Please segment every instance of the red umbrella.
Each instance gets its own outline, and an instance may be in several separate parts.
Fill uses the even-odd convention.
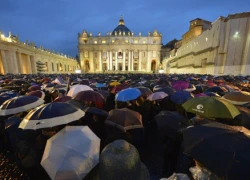
[[[44,99],[45,97],[45,93],[44,92],[40,90],[35,90],[37,91],[32,91],[26,95],[29,96],[35,96],[39,98]]]
[[[40,89],[42,88],[38,85],[35,85],[31,86],[27,89],[30,91],[42,90]]]
[[[127,86],[121,85],[117,85],[119,86],[114,86],[111,91],[111,93],[115,94],[121,91],[122,90],[127,88]]]
[[[52,102],[66,102],[70,100],[72,98],[69,96],[64,96],[62,97],[58,97]]]
[[[74,100],[83,101],[91,101],[98,102],[102,102],[104,101],[104,97],[98,92],[89,90],[85,91],[82,91],[76,94],[73,98]]]

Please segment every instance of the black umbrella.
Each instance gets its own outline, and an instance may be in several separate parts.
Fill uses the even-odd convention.
[[[147,97],[151,94],[152,94],[152,92],[149,88],[141,86],[140,87],[136,87],[138,90],[139,88],[140,93],[141,91],[142,96]]]
[[[205,90],[205,92],[213,92],[219,94],[221,96],[225,95],[228,91],[226,88],[219,86],[214,86],[212,87],[211,87]]]
[[[194,127],[190,127],[183,131],[183,138],[184,152],[186,153],[197,161],[202,164],[209,170],[215,174],[222,179],[232,180],[236,180],[244,178],[242,179],[249,179],[250,177],[250,158],[249,154],[250,150],[250,131],[242,127],[230,126],[218,123],[210,123],[206,124],[200,125]]]
[[[86,107],[84,110],[84,112],[96,115],[105,117],[106,118],[107,118],[109,114],[107,114],[109,113],[101,109],[94,107]]]
[[[10,115],[26,111],[34,108],[44,103],[44,102],[45,101],[40,98],[33,96],[18,96],[20,97],[15,97],[5,101],[0,108],[0,115],[4,116],[9,115]]]
[[[71,104],[63,102],[53,102],[41,106],[29,112],[23,120],[20,125],[19,128],[26,129],[32,129],[34,130],[44,128],[52,127],[69,123],[78,120],[85,115],[85,112],[72,106]]]
[[[175,93],[176,92],[173,88],[166,86],[164,87],[162,87],[154,91],[155,92],[164,92],[168,94],[169,95],[171,95]]]
[[[250,130],[250,109],[245,107],[239,106],[235,106],[240,112],[240,114],[234,118],[232,122],[233,124],[234,125],[239,126],[243,126],[248,129]]]
[[[174,140],[179,140],[181,139],[181,135],[180,130],[188,126],[189,124],[189,120],[177,112],[175,111],[161,111],[160,113],[155,116],[155,118],[159,131],[161,138],[163,138],[163,140],[166,136]]]

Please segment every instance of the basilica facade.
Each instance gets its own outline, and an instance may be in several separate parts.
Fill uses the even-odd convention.
[[[105,35],[98,34],[97,36],[93,36],[91,32],[88,33],[85,29],[82,33],[78,33],[78,47],[80,62],[81,69],[83,73],[92,73],[115,72],[119,73],[134,72],[138,73],[153,72],[157,72],[161,67],[160,59],[161,55],[162,39],[162,35],[156,30],[147,34],[147,36],[143,36],[140,32],[137,36],[128,28],[125,25],[123,18],[121,16],[118,26],[111,32],[109,32]]]

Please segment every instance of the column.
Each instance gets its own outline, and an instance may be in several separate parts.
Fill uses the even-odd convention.
[[[123,63],[122,70],[125,71],[125,61],[126,55],[126,51],[124,49],[123,54]]]
[[[89,51],[89,62],[90,68],[90,72],[94,72],[95,71],[94,66],[95,62],[94,64],[94,52],[93,51]]]
[[[141,65],[142,57],[142,53],[143,52],[139,51],[139,57],[138,64],[139,62],[138,67],[138,71],[141,71]]]
[[[113,70],[112,59],[113,61],[112,56],[112,49],[110,52],[110,70]]]
[[[115,70],[118,70],[118,63],[117,54],[117,50],[115,53]]]
[[[33,74],[36,74],[37,73],[36,66],[36,61],[34,56],[31,56],[31,62],[32,70]]]
[[[148,51],[147,54],[148,52],[147,63],[146,70],[147,72],[151,72],[151,61],[152,61],[151,57],[152,53],[151,55],[152,51]]]
[[[8,69],[8,65],[6,59],[5,51],[3,50],[1,50],[1,55],[3,64],[4,74],[5,74],[9,73]]]
[[[131,70],[134,71],[134,52],[132,51],[131,65],[132,64]]]
[[[30,56],[28,54],[27,56],[27,60],[28,64],[27,68],[28,70],[27,74],[32,74],[32,69]]]
[[[16,52],[14,51],[12,51],[10,52],[13,58],[12,57],[13,65],[13,71],[11,71],[15,74],[18,74],[19,73],[18,68],[17,59]]]
[[[110,53],[111,52],[107,51],[107,57],[106,61],[107,65],[106,68],[107,66],[107,71],[110,70],[109,66],[110,62],[109,64],[110,58]]]
[[[101,59],[102,52],[100,50],[99,55],[99,71],[101,71],[102,72],[103,70],[102,65],[103,67],[102,61],[102,57]]]
[[[131,59],[131,50],[129,50],[129,54],[128,63],[128,71],[130,71],[131,70],[130,65],[131,67],[130,63]]]
[[[19,73],[23,74],[23,68],[22,57],[20,52],[17,52],[17,59],[19,67]]]
[[[80,68],[82,72],[85,72],[84,61],[84,60],[83,56],[84,58],[83,53],[81,50],[79,54],[80,54]],[[58,67],[54,66],[55,68],[56,71],[57,69],[56,68]]]

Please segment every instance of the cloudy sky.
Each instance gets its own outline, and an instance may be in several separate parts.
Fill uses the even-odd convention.
[[[0,31],[6,35],[11,31],[13,35],[18,35],[20,40],[24,42],[27,40],[35,42],[36,47],[41,45],[46,49],[48,48],[52,50],[73,56],[77,55],[77,34],[85,29],[95,35],[100,31],[103,35],[111,31],[117,26],[121,15],[123,16],[126,26],[137,35],[140,31],[144,35],[156,29],[163,34],[163,45],[175,38],[180,39],[183,34],[189,29],[189,21],[196,18],[200,18],[214,22],[220,16],[225,16],[236,13],[250,11],[250,0],[159,0],[88,0],[2,0],[0,7]]]

